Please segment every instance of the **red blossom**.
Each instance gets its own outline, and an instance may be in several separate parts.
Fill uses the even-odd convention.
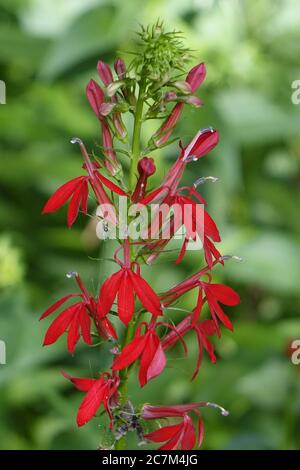
[[[77,425],[80,427],[88,423],[94,416],[102,403],[110,419],[110,427],[113,428],[113,417],[111,409],[117,406],[118,402],[118,389],[120,381],[119,377],[113,374],[106,372],[102,373],[98,379],[73,377],[65,372],[62,372],[65,378],[69,379],[79,391],[87,392],[78,410],[77,417]]]
[[[140,358],[139,380],[141,387],[145,386],[148,382],[150,380],[156,377],[164,370],[166,363],[166,359],[160,338],[154,329],[158,326],[164,325],[172,329],[174,328],[170,325],[160,322],[158,323],[152,322],[148,324],[144,322],[137,327],[134,339],[124,347],[120,354],[116,357],[112,366],[112,370],[120,370],[125,368]],[[141,330],[144,325],[146,332],[142,335]]]
[[[204,302],[207,302],[209,308],[219,336],[220,336],[219,320],[228,329],[233,330],[233,326],[227,315],[224,312],[219,303],[229,306],[234,306],[240,304],[240,296],[232,288],[223,284],[218,284],[208,283],[200,280],[201,276],[208,274],[208,268],[205,268],[171,289],[166,293],[161,296],[161,298],[165,306],[172,304],[177,299],[189,291],[195,288],[199,288],[198,302],[197,300],[198,307],[194,311],[194,323],[196,322],[200,314],[202,306]],[[203,293],[206,296],[203,298]]]
[[[164,350],[168,349],[179,340],[179,335],[182,337],[190,331],[194,330],[197,336],[198,346],[199,350],[195,370],[193,374],[192,380],[197,376],[202,362],[203,353],[203,349],[205,349],[212,363],[216,363],[216,357],[214,351],[214,347],[208,337],[216,334],[217,330],[215,324],[213,320],[205,320],[201,322],[194,322],[193,315],[192,314],[185,317],[180,323],[176,325],[176,332],[172,331],[168,333],[162,341],[162,343]]]
[[[81,336],[86,344],[92,345],[91,332],[91,320],[92,318],[100,336],[106,338],[118,338],[113,326],[107,318],[102,319],[98,316],[97,309],[97,305],[95,299],[89,295],[80,277],[77,273],[70,274],[75,278],[81,290],[81,293],[71,294],[63,297],[50,306],[41,316],[40,320],[44,319],[54,312],[64,303],[71,298],[78,297],[83,300],[68,307],[60,313],[50,325],[46,333],[43,344],[46,346],[54,343],[64,332],[68,331],[67,345],[69,353],[74,353],[75,347]]]
[[[178,449],[187,450],[192,450],[196,443],[196,433],[192,419],[186,414],[183,417],[182,421],[178,424],[171,425],[162,427],[148,434],[144,435],[145,438],[151,441],[156,442],[166,442],[157,450],[174,450]]]
[[[141,387],[145,386],[149,381],[159,375],[164,370],[166,363],[166,358],[159,337],[153,328],[149,328],[146,333],[147,334],[142,335],[139,327],[136,332],[135,339],[125,346],[120,355],[116,357],[112,366],[112,370],[120,370],[126,368],[140,357],[141,359],[139,373],[139,380]]]
[[[131,321],[134,310],[135,294],[143,306],[155,317],[162,315],[162,307],[158,296],[146,281],[142,277],[140,273],[140,266],[136,263],[130,263],[127,259],[122,264],[117,258],[116,260],[122,269],[113,274],[105,281],[100,290],[98,305],[98,312],[101,318],[104,318],[111,309],[116,296],[118,296],[118,301],[117,305],[119,318],[126,325]],[[136,267],[137,273],[132,269]]]
[[[98,203],[105,206],[107,212],[104,215],[105,218],[114,224],[116,223],[116,215],[111,201],[104,188],[105,187],[115,193],[124,196],[128,196],[122,189],[100,173],[98,170],[101,166],[97,163],[91,162],[90,158],[83,144],[80,139],[74,138],[71,143],[79,143],[84,159],[84,163],[83,167],[87,172],[89,176],[80,176],[71,180],[58,188],[46,203],[42,211],[44,214],[56,211],[70,199],[67,222],[70,228],[76,220],[80,207],[84,214],[87,214],[88,183],[90,184],[95,194]]]

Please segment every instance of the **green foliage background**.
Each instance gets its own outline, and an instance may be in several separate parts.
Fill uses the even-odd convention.
[[[7,105],[0,105],[0,228],[0,337],[7,345],[7,365],[0,365],[0,449],[93,449],[102,441],[101,419],[93,421],[79,431],[74,423],[81,397],[60,374],[60,368],[84,376],[95,374],[108,363],[108,354],[97,349],[79,348],[75,358],[69,357],[63,340],[48,349],[40,346],[47,325],[38,323],[38,316],[51,302],[74,289],[64,275],[69,270],[78,270],[94,292],[112,267],[108,262],[99,263],[90,258],[109,256],[111,248],[95,239],[92,223],[82,219],[71,231],[66,228],[64,211],[41,217],[41,207],[57,186],[80,173],[80,154],[68,142],[76,134],[92,149],[99,140],[99,128],[85,97],[85,86],[90,77],[95,77],[95,65],[99,58],[109,62],[115,57],[115,51],[132,49],[135,30],[139,22],[147,24],[163,17],[167,26],[184,31],[189,46],[195,50],[195,61],[206,61],[208,76],[199,93],[206,105],[200,110],[187,109],[178,130],[186,143],[200,127],[212,125],[220,129],[221,143],[213,153],[188,170],[186,184],[203,175],[217,175],[221,182],[204,188],[210,212],[220,226],[223,237],[222,251],[244,257],[244,263],[229,262],[217,272],[218,280],[227,282],[240,292],[243,303],[229,313],[235,324],[235,334],[225,333],[217,345],[218,361],[214,366],[206,361],[194,383],[189,382],[196,357],[195,337],[189,341],[190,352],[187,361],[180,347],[174,350],[167,372],[141,391],[133,379],[130,391],[135,402],[174,403],[206,400],[218,402],[231,411],[228,419],[209,409],[203,412],[206,430],[203,449],[300,449],[300,368],[292,364],[287,351],[290,340],[300,339],[299,298],[300,262],[299,174],[300,158],[300,107],[291,103],[291,82],[300,78],[300,4],[298,0],[126,0],[88,0],[0,0],[0,77],[7,85]],[[191,252],[178,270],[167,260],[146,274],[155,288],[171,285],[198,267],[202,259]],[[176,145],[157,153],[158,181],[178,152]],[[194,302],[191,296],[187,301],[188,306]]]

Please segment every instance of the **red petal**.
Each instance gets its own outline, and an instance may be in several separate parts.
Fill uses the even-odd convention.
[[[72,354],[74,353],[75,347],[80,337],[79,328],[79,309],[73,317],[69,327],[68,333],[67,342],[68,351]]]
[[[98,313],[102,318],[109,312],[111,308],[118,291],[124,272],[123,270],[119,270],[119,271],[110,276],[104,283],[101,288],[99,296],[98,307]]]
[[[205,336],[213,336],[216,332],[215,324],[214,324],[213,320],[205,320],[199,324],[199,327]]]
[[[207,291],[206,295],[209,306],[212,314],[214,313],[224,325],[227,328],[232,331],[233,331],[233,326],[229,318],[228,317],[217,302],[214,297],[212,297]],[[217,326],[217,331],[219,335],[219,329]]]
[[[146,339],[145,335],[136,338],[131,342],[125,346],[120,355],[116,357],[112,366],[112,370],[118,370],[122,369],[126,367],[136,360],[144,350]]]
[[[203,350],[202,345],[202,339],[201,334],[198,330],[196,327],[196,329],[197,337],[199,350],[196,365],[192,378],[192,380],[194,380],[198,374],[202,361],[202,355],[203,357],[202,350]]]
[[[184,418],[184,431],[183,436],[181,442],[181,446],[182,450],[192,450],[194,447],[196,443],[196,435],[192,419],[188,416],[186,415]]]
[[[212,363],[216,363],[217,360],[216,357],[214,353],[214,347],[213,345],[206,337],[202,336],[202,340],[203,346],[207,352],[209,356],[210,360]]]
[[[161,315],[162,314],[160,301],[157,295],[154,291],[144,279],[140,276],[130,270],[128,272],[130,276],[133,287],[140,301],[145,308],[155,316]]]
[[[92,344],[91,331],[91,320],[89,315],[85,307],[82,307],[80,311],[79,321],[80,323],[81,331],[83,339],[86,344],[90,345]]]
[[[67,329],[72,320],[77,309],[79,304],[76,304],[70,307],[69,307],[61,313],[58,316],[51,324],[48,329],[46,333],[43,345],[49,345],[55,342]]]
[[[216,242],[220,242],[221,240],[219,232],[217,227],[214,221],[211,217],[207,212],[208,211],[204,211],[204,234],[209,237]]]
[[[84,425],[91,420],[97,411],[103,400],[106,389],[105,384],[100,378],[90,389],[80,405],[77,415],[77,424],[79,427]]]
[[[208,284],[208,288],[211,293],[217,300],[223,304],[230,306],[234,306],[240,303],[240,296],[233,289],[228,286],[221,284]]]
[[[140,362],[140,367],[138,376],[141,387],[145,386],[147,383],[147,374],[149,366],[155,354],[157,348],[158,342],[157,344],[157,339],[153,337],[153,333],[147,333],[146,336],[146,343],[143,350]]]
[[[221,255],[221,254],[216,248],[214,244],[210,241],[208,237],[204,237],[203,245],[205,256],[205,258],[209,267],[211,268],[213,264],[213,262],[212,255],[215,259],[216,260],[220,260],[220,261],[221,265],[225,263],[220,259]]]
[[[183,430],[181,424],[181,428],[171,439],[158,449],[159,450],[174,450],[178,449],[178,447],[182,438]]]
[[[77,187],[85,177],[81,176],[73,179],[63,185],[57,189],[54,193],[49,199],[43,208],[42,213],[47,213],[55,211],[59,209],[70,197]]]
[[[133,288],[126,270],[123,276],[119,286],[118,297],[118,312],[120,320],[127,326],[130,321],[134,311],[134,299]]]
[[[186,238],[185,239],[182,245],[180,253],[177,259],[176,260],[176,264],[179,264],[182,260],[183,259],[186,252],[187,247],[189,240],[190,239]]]
[[[86,214],[87,214],[88,198],[88,184],[86,179],[82,185],[81,196],[81,208],[83,213]]]
[[[107,178],[101,174],[97,172],[95,172],[95,174],[100,181],[112,191],[117,194],[127,197],[128,196],[126,192],[122,189]]]
[[[200,447],[203,441],[204,435],[204,425],[203,421],[201,417],[199,417],[198,424],[198,438],[197,443],[198,447]]]
[[[97,382],[97,379],[89,378],[79,378],[73,377],[64,371],[62,371],[62,375],[66,378],[72,382],[79,391],[84,391],[86,392],[90,390],[93,385]]]
[[[147,382],[146,383],[150,380],[156,377],[161,374],[161,373],[164,369],[166,365],[166,357],[164,351],[160,342],[158,338],[158,343],[156,351],[149,365],[146,378],[147,378]]]
[[[195,309],[193,310],[192,321],[192,326],[194,326],[197,322],[201,313],[203,304],[202,288],[199,288],[199,290],[197,302]]]
[[[67,222],[69,227],[71,227],[75,221],[78,215],[80,204],[81,204],[82,194],[83,185],[81,183],[75,190],[70,201],[68,211]]]
[[[145,435],[143,436],[147,439],[154,442],[163,442],[171,438],[181,429],[182,425],[182,423],[178,424],[167,426],[162,427],[152,432]]]
[[[54,303],[41,315],[40,320],[46,317],[52,313],[56,310],[65,302],[72,297],[81,296],[81,294],[72,294],[65,296]]]

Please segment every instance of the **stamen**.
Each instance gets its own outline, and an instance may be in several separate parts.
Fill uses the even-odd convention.
[[[207,407],[211,407],[214,408],[219,409],[222,416],[229,416],[229,411],[228,411],[224,408],[221,406],[215,403],[209,402],[207,402],[206,405]]]
[[[203,184],[207,181],[209,181],[213,183],[217,182],[220,179],[217,177],[212,176],[208,176],[206,177],[201,177],[195,181],[193,185],[195,188]]]
[[[243,260],[244,259],[240,257],[235,255],[226,255],[222,256],[218,259],[224,261],[231,260],[231,259],[237,262],[242,262]]]
[[[73,137],[70,141],[71,144],[77,144],[81,145],[83,143],[81,139],[77,137]]]
[[[70,273],[69,271],[66,275],[66,276],[68,279],[75,278],[79,275],[78,274],[76,271],[71,271]]]

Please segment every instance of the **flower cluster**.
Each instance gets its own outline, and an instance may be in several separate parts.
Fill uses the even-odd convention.
[[[206,70],[203,63],[196,65],[186,74],[184,66],[190,52],[182,46],[178,33],[166,33],[161,22],[152,27],[141,31],[141,46],[136,58],[127,66],[120,57],[114,62],[114,71],[103,61],[98,62],[97,69],[102,85],[93,80],[88,83],[86,91],[88,101],[97,119],[102,139],[101,155],[89,154],[80,138],[73,138],[71,142],[79,145],[83,159],[83,174],[65,183],[55,191],[43,208],[43,213],[53,212],[68,203],[67,222],[69,227],[73,226],[80,212],[87,215],[89,194],[93,195],[103,224],[119,226],[117,196],[125,197],[129,205],[136,204],[149,210],[151,205],[156,204],[151,219],[138,241],[132,239],[128,228],[133,217],[128,213],[125,237],[118,240],[119,244],[114,256],[116,271],[104,281],[97,295],[92,295],[77,272],[68,273],[67,277],[74,279],[80,291],[60,298],[42,314],[41,320],[53,314],[72,299],[73,303],[62,310],[51,323],[45,335],[44,345],[52,344],[67,331],[67,349],[72,355],[80,338],[90,347],[101,338],[101,343],[110,342],[111,361],[107,371],[102,371],[97,378],[77,378],[63,372],[64,377],[71,381],[78,390],[86,394],[78,410],[77,419],[78,426],[84,425],[94,417],[102,405],[109,418],[109,428],[115,440],[114,447],[119,449],[128,431],[136,430],[141,440],[163,443],[159,449],[191,449],[202,444],[204,428],[199,409],[207,406],[220,408],[223,415],[228,414],[223,408],[209,402],[163,406],[146,405],[136,409],[127,395],[127,381],[134,364],[138,364],[138,378],[141,388],[165,370],[168,350],[179,341],[187,354],[185,338],[192,330],[196,333],[199,351],[192,379],[198,375],[204,350],[212,363],[217,362],[212,337],[220,338],[222,326],[231,330],[234,326],[222,307],[238,305],[240,298],[230,286],[213,282],[212,270],[230,257],[221,255],[216,245],[221,240],[217,226],[207,211],[207,203],[197,189],[207,180],[216,181],[213,177],[199,177],[191,187],[180,184],[187,165],[194,165],[217,145],[219,138],[218,131],[209,127],[200,130],[188,144],[179,143],[179,155],[156,188],[151,187],[151,177],[156,171],[155,159],[149,153],[171,143],[174,129],[185,105],[199,107],[203,104],[195,94],[205,78]],[[152,265],[165,251],[165,247],[179,231],[183,230],[182,245],[175,261],[175,266],[183,260],[190,242],[200,241],[203,251],[204,267],[171,288],[162,287],[161,292],[155,292],[141,271],[144,264]],[[192,289],[196,292],[195,308],[182,313],[182,317],[177,324],[171,319],[173,306]],[[150,138],[144,149],[141,144],[141,129],[144,122],[154,118],[162,118],[163,122]],[[168,418],[176,421],[147,433],[143,431],[143,422]],[[128,176],[122,166],[116,140],[122,147],[122,153],[129,157],[130,167]],[[124,112],[133,116],[133,135],[125,126]]]

